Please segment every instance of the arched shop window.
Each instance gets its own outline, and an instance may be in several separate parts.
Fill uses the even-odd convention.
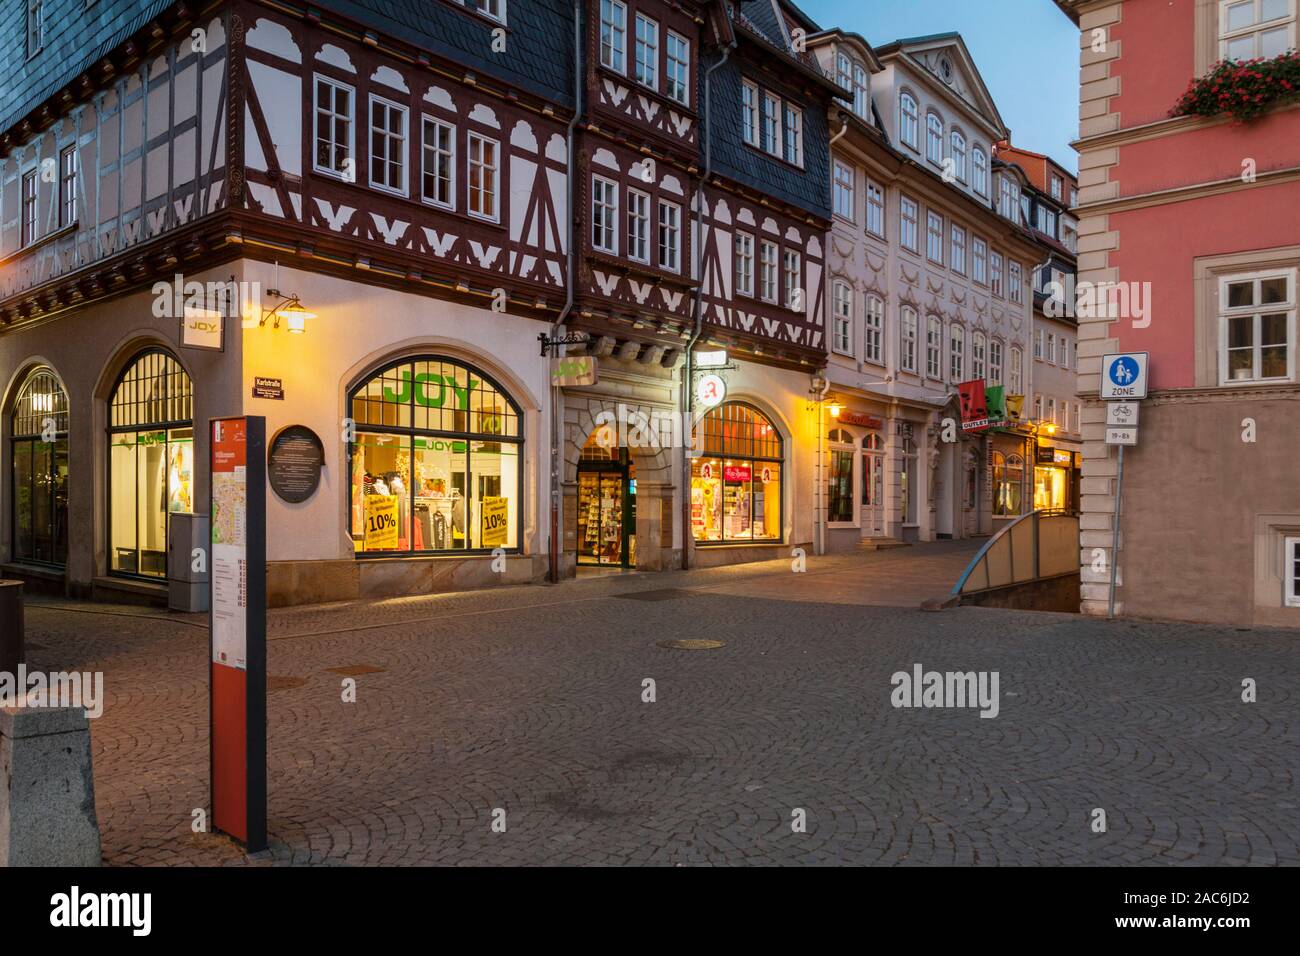
[[[516,404],[484,373],[459,361],[433,356],[401,360],[384,368],[352,390],[349,403],[357,434],[350,446],[350,530],[357,555],[381,555],[513,550],[519,547],[522,492],[522,416]]]
[[[850,433],[840,427],[828,431],[830,454],[827,489],[827,521],[835,523],[851,523],[854,519],[854,465],[856,441]]]
[[[109,408],[109,552],[110,568],[114,573],[159,578],[167,577],[167,540],[171,514],[193,512],[193,396],[191,379],[174,357],[163,351],[154,349],[142,353],[127,365],[112,393]]]
[[[782,517],[781,491],[783,450],[781,437],[768,418],[752,406],[737,402],[727,402],[707,412],[697,426],[696,445],[702,448],[702,457],[692,459],[691,504],[692,535],[698,543],[715,543],[734,541],[777,541],[781,539]]]
[[[17,561],[62,567],[67,560],[68,402],[67,395],[55,373],[49,368],[38,368],[30,373],[20,389],[13,410],[11,433],[13,469],[12,493],[13,537],[12,557]]]

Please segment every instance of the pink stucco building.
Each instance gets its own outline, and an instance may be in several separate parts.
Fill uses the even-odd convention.
[[[1118,608],[1123,614],[1251,624],[1300,625],[1300,486],[1294,474],[1300,455],[1300,383],[1297,378],[1297,283],[1300,265],[1300,101],[1293,96],[1245,124],[1225,115],[1171,117],[1171,111],[1194,77],[1205,76],[1220,59],[1271,59],[1296,46],[1298,0],[1057,0],[1081,30],[1081,74],[1078,268],[1081,282],[1118,282],[1129,305],[1112,314],[1079,315],[1079,392],[1084,401],[1081,554],[1084,611],[1106,613],[1110,561],[1118,561]],[[1104,444],[1105,409],[1098,397],[1103,354],[1148,351],[1152,392],[1141,408],[1138,445],[1126,451],[1119,555],[1111,555],[1117,455]]]

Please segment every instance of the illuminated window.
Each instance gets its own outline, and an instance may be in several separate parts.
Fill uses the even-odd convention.
[[[517,549],[522,511],[522,426],[519,408],[486,374],[462,362],[435,356],[399,360],[377,372],[350,391],[350,415],[356,423],[356,438],[349,446],[349,529],[357,554],[406,554]]]
[[[18,392],[11,419],[12,497],[12,556],[15,561],[61,567],[66,564],[68,541],[68,469],[69,453],[68,430],[68,397],[55,373],[50,368],[38,368],[30,373]]]
[[[783,462],[783,441],[769,419],[751,405],[729,401],[707,412],[697,427],[696,446],[702,448],[702,457],[692,459],[691,498],[691,529],[694,540],[703,543],[738,541],[779,541],[782,536],[781,486]]]

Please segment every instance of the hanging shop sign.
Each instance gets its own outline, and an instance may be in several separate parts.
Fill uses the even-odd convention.
[[[366,517],[364,535],[364,546],[366,551],[396,549],[399,543],[398,506],[398,497],[394,495],[367,495],[365,499],[366,507]]]
[[[598,379],[596,357],[588,355],[555,357],[552,361],[552,385],[560,387],[589,386],[597,384]]]
[[[268,453],[268,476],[272,489],[283,501],[293,504],[300,503],[312,497],[319,488],[324,461],[323,441],[310,429],[301,425],[291,425],[278,432],[272,441]]]
[[[251,416],[210,421],[211,532],[210,671],[210,752],[212,825],[242,842],[251,853],[266,847],[266,613],[265,418]]]
[[[1018,423],[1022,421],[1022,415],[1025,395],[1007,395],[1005,399],[1007,416],[1007,420],[1012,423]]]
[[[1055,460],[1054,453],[1054,449],[1049,446],[1040,446],[1036,447],[1036,463],[1048,465],[1054,464]]]
[[[1101,400],[1146,399],[1148,387],[1148,362],[1149,354],[1145,352],[1104,355],[1102,362],[1102,377],[1099,391]]]
[[[726,382],[718,374],[707,374],[700,377],[695,386],[695,397],[697,405],[703,409],[710,409],[722,403],[727,395]]]
[[[508,500],[503,497],[485,497],[482,502],[481,509],[481,541],[483,547],[493,547],[504,546],[507,540],[508,522]]]
[[[728,354],[726,350],[717,350],[715,351],[703,351],[695,352],[693,357],[695,367],[700,369],[715,368],[725,368],[728,364]]]
[[[985,431],[989,425],[989,419],[986,402],[985,385],[983,380],[973,380],[958,384],[962,418],[961,427],[963,431]]]
[[[261,399],[278,400],[284,400],[284,391],[282,379],[277,378],[255,377],[252,389],[252,397]]]
[[[183,310],[182,323],[182,346],[189,348],[214,351],[224,351],[224,316],[221,310],[186,306]]]

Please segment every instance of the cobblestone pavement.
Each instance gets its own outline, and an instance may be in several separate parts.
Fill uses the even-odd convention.
[[[107,864],[150,864],[1300,864],[1300,632],[1119,621],[974,608],[929,613],[916,610],[916,594],[942,594],[971,554],[970,545],[952,544],[815,559],[798,575],[785,562],[687,573],[602,576],[564,584],[273,612],[269,650],[269,850],[250,859],[224,837],[191,833],[192,811],[207,805],[207,637],[203,619],[97,605],[34,604],[28,613],[29,667],[105,671],[105,715],[93,724],[96,797]],[[983,720],[975,709],[894,709],[890,676],[920,663],[927,670],[999,672],[1000,713]],[[717,639],[726,646],[710,650],[666,649],[658,642],[681,637]],[[354,668],[358,702],[342,703],[340,672]],[[1241,702],[1242,679],[1258,681],[1258,703]],[[1106,812],[1107,832],[1090,830],[1095,807]],[[806,833],[791,832],[794,810],[806,812]],[[495,808],[505,810],[506,833],[491,830]],[[642,702],[644,679],[655,680],[655,703]]]

